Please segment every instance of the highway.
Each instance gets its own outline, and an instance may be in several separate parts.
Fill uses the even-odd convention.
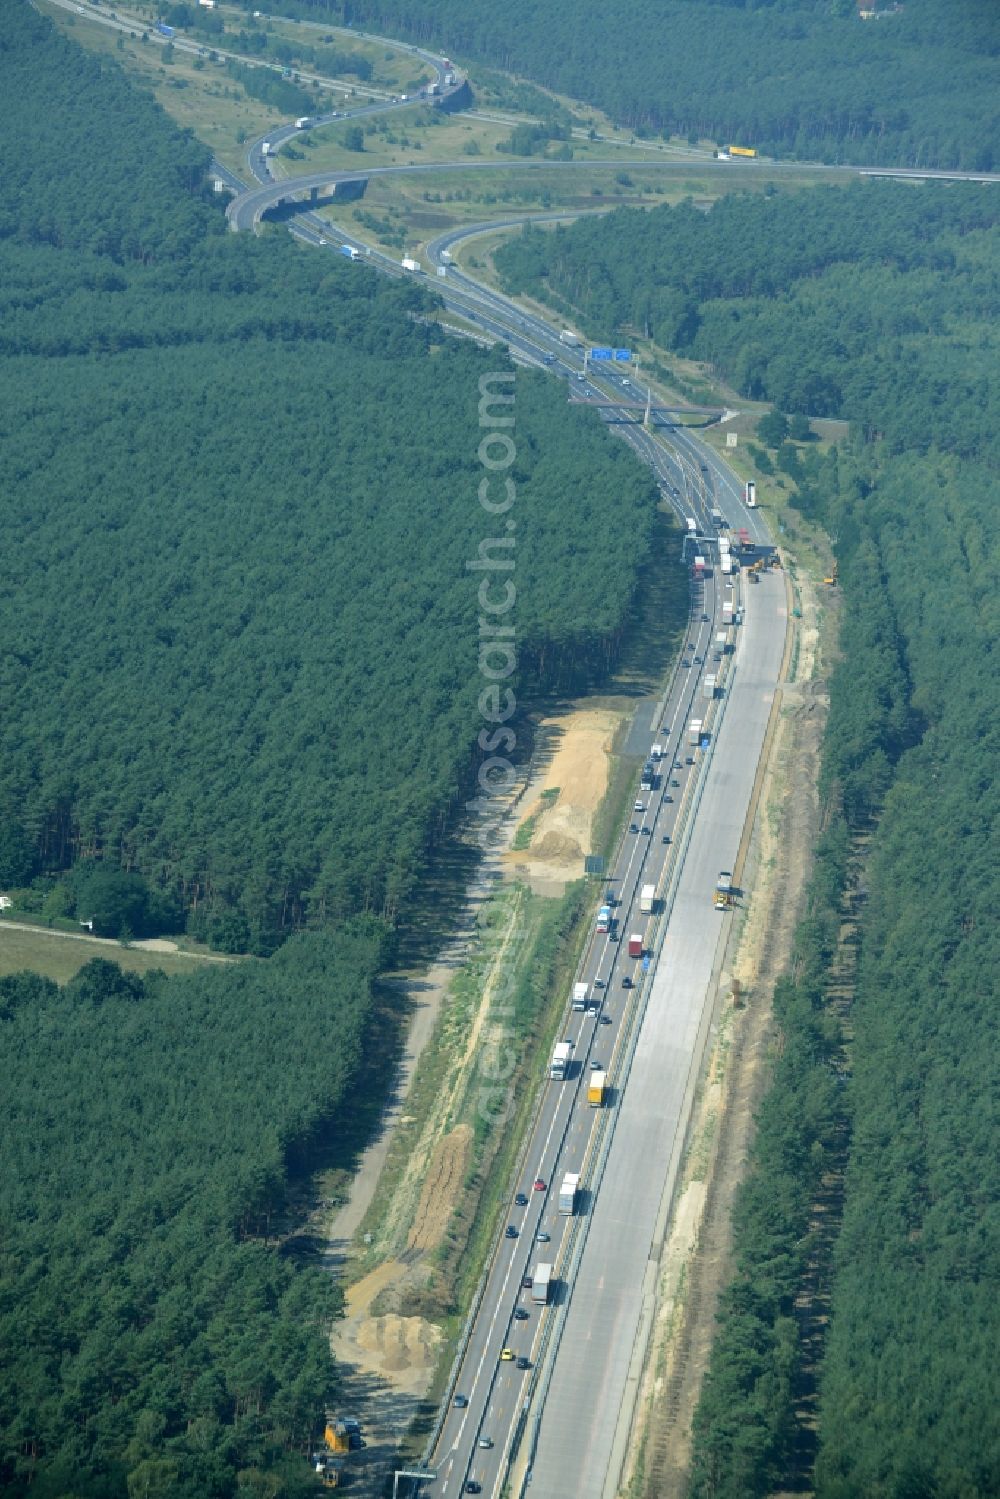
[[[531,1499],[602,1499],[615,1493],[652,1314],[656,1267],[718,989],[718,968],[734,917],[713,907],[718,871],[734,868],[778,680],[787,623],[783,576],[766,571],[755,586],[734,580],[739,623],[721,644],[723,594],[731,583],[712,567],[704,580],[691,579],[691,622],[686,646],[659,703],[639,705],[628,750],[642,755],[662,745],[656,788],[640,793],[603,888],[613,904],[613,929],[592,935],[579,976],[588,985],[589,1012],[567,1011],[561,1035],[572,1044],[567,1080],[544,1083],[505,1214],[468,1323],[439,1424],[425,1455],[431,1476],[416,1485],[427,1495],[522,1493],[530,1482]],[[570,400],[603,401],[599,413],[655,473],[665,500],[698,537],[698,549],[717,562],[715,507],[733,531],[745,527],[758,546],[771,546],[760,512],[744,509],[740,481],[691,428],[654,409],[648,431],[635,419],[645,394],[627,366],[594,367],[552,327],[454,266],[451,246],[488,226],[476,225],[441,236],[427,247],[432,275],[416,274],[451,310],[510,348],[513,357],[565,380]],[[261,186],[236,197],[228,210],[232,227],[255,229],[265,211],[292,193],[364,176],[443,169],[398,166],[270,182],[261,141],[277,145],[296,130],[286,125],[249,146],[248,161]],[[308,212],[297,215],[293,233],[320,248],[352,240]],[[524,1281],[541,1260],[555,1265],[551,1304],[536,1306]],[[580,1172],[582,1188],[575,1214],[558,1213],[558,1187],[565,1171]],[[589,1107],[586,1082],[599,1063],[611,1086],[604,1108]],[[391,275],[405,274],[393,259],[360,246],[367,262]],[[653,916],[639,913],[639,890],[648,883],[656,887],[659,907]],[[721,695],[707,701],[703,681],[709,671],[721,678]],[[692,746],[687,727],[693,718],[705,719],[705,735]],[[629,935],[639,935],[644,957],[629,957]],[[485,164],[463,162],[445,169],[482,170]],[[381,102],[350,114],[400,106]],[[681,543],[665,565],[681,564]],[[237,179],[219,167],[217,174],[236,188]]]
[[[573,1068],[566,1082],[547,1082],[459,1361],[427,1464],[436,1477],[418,1485],[427,1494],[520,1492],[530,1475],[532,1499],[613,1494],[624,1453],[653,1304],[653,1276],[717,991],[716,966],[733,918],[714,909],[713,893],[719,870],[734,868],[778,676],[788,618],[782,577],[771,572],[743,590],[745,617],[735,633],[735,651],[716,657],[724,579],[717,571],[692,589],[690,643],[641,746],[664,745],[659,784],[624,835],[607,882],[617,926],[609,936],[594,936],[581,974],[598,1006],[593,1014],[568,1013],[563,1036],[572,1042]],[[761,547],[771,543],[760,512],[744,508],[740,481],[696,433],[653,410],[652,432],[633,421],[644,391],[630,375],[599,373],[551,327],[457,269],[449,257],[458,239],[485,231],[480,224],[439,237],[426,250],[436,275],[425,278],[450,308],[509,346],[514,357],[566,379],[571,400],[617,397],[629,407],[604,406],[599,413],[656,473],[663,495],[682,519],[693,518],[700,549],[715,557],[711,508],[721,510],[728,529],[745,528]],[[525,1280],[540,1260],[557,1267],[551,1307],[535,1307]],[[557,1213],[558,1182],[568,1169],[582,1174],[581,1212],[569,1218]],[[598,1061],[609,1072],[609,1107],[589,1108],[586,1081]],[[711,715],[707,750],[685,744],[689,720]],[[653,919],[639,915],[639,889],[656,884],[664,910]],[[298,218],[296,232],[319,243],[331,230],[307,213]],[[708,707],[702,685],[707,670],[723,674],[723,695]],[[627,956],[627,937],[641,933],[651,967]],[[369,261],[398,276],[399,266],[375,252]]]

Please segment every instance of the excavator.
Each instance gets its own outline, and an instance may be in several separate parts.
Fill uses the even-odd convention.
[[[836,586],[838,582],[838,562],[834,560],[831,570],[831,574],[823,579],[824,584],[832,587]]]

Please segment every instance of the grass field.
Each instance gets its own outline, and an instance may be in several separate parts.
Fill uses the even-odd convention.
[[[85,964],[96,957],[116,962],[124,970],[141,973],[157,967],[169,974],[188,973],[201,964],[220,960],[203,954],[161,953],[103,940],[65,935],[43,929],[24,930],[0,921],[0,978],[29,968],[62,984],[66,982]]]

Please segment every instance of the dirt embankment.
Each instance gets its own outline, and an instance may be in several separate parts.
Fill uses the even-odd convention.
[[[451,984],[482,951],[476,927],[477,911],[496,878],[517,878],[542,894],[558,894],[583,872],[584,855],[590,851],[593,822],[608,785],[611,744],[625,710],[583,707],[539,723],[533,772],[527,786],[513,797],[489,845],[460,933],[432,970],[412,982],[424,1041],[439,1022],[440,1082],[387,1200],[364,1222],[397,1127],[415,1123],[407,1111],[407,1094],[420,1048],[407,1047],[407,1065],[379,1140],[366,1152],[348,1203],[335,1214],[327,1231],[332,1257],[356,1265],[358,1254],[385,1258],[346,1291],[345,1317],[332,1329],[331,1346],[344,1378],[346,1399],[365,1411],[367,1450],[350,1464],[360,1492],[378,1492],[379,1474],[430,1387],[441,1352],[442,1331],[429,1317],[404,1314],[433,1294],[436,1261],[464,1193],[474,1145],[472,1126],[462,1118],[463,1102],[484,1050],[492,1045],[490,1009],[509,946],[520,937],[519,896],[512,890],[504,926],[491,928],[481,992],[453,1036]],[[528,822],[529,847],[512,852],[510,844]],[[371,1224],[374,1232],[357,1238]]]
[[[531,833],[526,848],[512,848],[503,860],[508,872],[525,880],[539,894],[561,894],[567,883],[583,876],[585,856],[592,851],[593,823],[608,787],[611,745],[623,714],[609,709],[583,708],[558,718],[544,719],[539,726],[539,738],[550,745],[549,757],[544,757],[524,796],[521,829]]]

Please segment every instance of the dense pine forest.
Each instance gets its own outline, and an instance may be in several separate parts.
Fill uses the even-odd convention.
[[[2,10],[0,68],[9,161],[0,221],[0,440],[5,458],[0,679],[5,718],[0,773],[0,886],[23,908],[87,920],[114,937],[185,926],[222,949],[262,955],[177,978],[125,976],[112,962],[89,963],[65,989],[27,973],[0,982],[3,1165],[0,1169],[0,1487],[6,1495],[182,1498],[315,1491],[304,1453],[337,1383],[327,1341],[338,1298],[286,1237],[296,1184],[358,1116],[361,1062],[391,1054],[371,996],[416,879],[455,806],[472,791],[481,716],[476,559],[500,523],[479,505],[480,377],[510,369],[506,356],[444,339],[425,294],[330,257],[303,253],[280,231],[260,241],[230,235],[207,179],[209,156],[113,67],[87,57],[24,4]],[[595,421],[571,413],[551,383],[519,372],[515,381],[518,695],[579,686],[607,669],[645,559],[656,497],[647,475]]]
[[[789,411],[761,421],[761,463],[795,481],[795,504],[834,538],[843,597],[842,659],[833,676],[823,786],[825,831],[794,970],[775,995],[783,1043],[736,1216],[738,1274],[729,1290],[697,1422],[693,1496],[740,1499],[811,1484],[823,1499],[914,1494],[984,1499],[1000,1491],[996,1422],[1000,1287],[996,1008],[999,691],[992,664],[1000,628],[997,600],[1000,550],[990,518],[997,501],[1000,208],[981,187],[881,183],[721,201],[707,216],[684,205],[521,238],[498,256],[511,284],[581,308],[583,324],[604,337],[640,325],[674,350],[705,360],[744,394],[773,399]],[[842,922],[856,918],[860,943],[850,1015],[830,1002]],[[800,419],[821,413],[850,419],[851,440],[821,456]],[[843,1168],[842,1229],[828,1254],[822,1225]],[[799,1298],[808,1274],[812,1296],[831,1299],[832,1319],[805,1317]],[[818,1425],[802,1417],[806,1379],[814,1381],[818,1337]]]
[[[281,236],[261,243],[224,234],[220,210],[189,191],[206,159],[121,79],[16,11],[7,20],[8,143],[20,165],[2,217],[0,298],[1,430],[10,478],[0,613],[7,647],[0,658],[7,735],[0,771],[0,882],[23,887],[40,878],[50,908],[89,918],[68,868],[98,861],[134,873],[168,898],[190,930],[227,950],[265,953],[297,926],[371,911],[395,920],[451,810],[471,789],[479,691],[476,577],[467,567],[494,524],[478,504],[479,378],[507,366],[506,357],[440,341],[423,294],[327,256],[301,254]],[[649,478],[597,424],[569,412],[553,383],[524,372],[517,381],[517,683],[523,692],[578,688],[607,668],[634,589],[656,498]],[[88,199],[64,166],[79,139],[96,137],[110,112],[116,149],[102,159],[101,192]],[[34,145],[35,103],[42,60],[50,71],[48,128]],[[148,140],[154,169],[145,173],[139,155]]]
[[[436,47],[457,57],[489,63],[600,107],[639,134],[677,135],[753,146],[770,155],[823,161],[989,170],[1000,161],[1000,117],[995,104],[1000,28],[994,0],[909,0],[871,21],[859,20],[857,0],[550,0],[512,12],[480,0],[281,0],[284,14],[352,22]]]
[[[94,959],[63,989],[30,973],[0,980],[0,1063],[5,1081],[0,1108],[4,1155],[0,1184],[0,1336],[5,1354],[0,1386],[0,1486],[5,1495],[180,1496],[276,1491],[291,1495],[313,1491],[304,1454],[337,1383],[327,1340],[340,1297],[329,1274],[278,1251],[269,1235],[286,1204],[289,1182],[338,1126],[364,1044],[371,981],[382,960],[383,934],[373,927],[329,938],[310,933],[293,938],[272,960],[179,977],[125,975],[114,963]]]

